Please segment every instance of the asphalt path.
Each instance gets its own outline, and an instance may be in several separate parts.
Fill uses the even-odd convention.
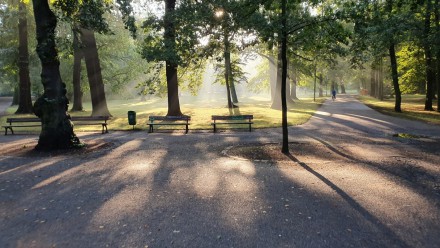
[[[340,95],[335,101],[327,100],[310,121],[303,125],[289,128],[289,139],[292,145],[291,155],[284,161],[256,161],[228,155],[228,151],[242,147],[260,146],[279,143],[282,137],[280,129],[259,129],[252,132],[228,131],[215,134],[208,132],[191,132],[186,135],[181,132],[159,132],[151,134],[144,132],[112,132],[108,134],[80,133],[80,138],[87,143],[106,142],[112,146],[93,153],[51,156],[0,156],[0,247],[440,247],[440,127],[386,116],[369,109],[351,96]],[[1,148],[34,146],[38,137],[34,135],[1,135],[0,141]],[[405,139],[392,137],[396,133],[407,133],[419,138]]]

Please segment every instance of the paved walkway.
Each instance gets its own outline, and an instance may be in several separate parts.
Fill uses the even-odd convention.
[[[382,115],[364,106],[350,96],[338,96],[337,101],[327,101],[306,125],[288,128],[292,146],[290,160],[279,162],[252,161],[225,156],[224,151],[242,146],[262,145],[281,141],[281,129],[261,129],[254,132],[196,133],[183,134],[176,133],[112,132],[108,135],[81,134],[81,139],[90,143],[101,141],[111,142],[114,146],[95,153],[65,156],[0,157],[0,247],[255,247],[439,247],[440,240],[440,128],[416,122],[402,120]],[[24,147],[35,144],[37,136],[9,135],[0,137],[0,146],[5,147],[11,144]],[[391,136],[397,131],[426,136],[419,139],[402,139]]]

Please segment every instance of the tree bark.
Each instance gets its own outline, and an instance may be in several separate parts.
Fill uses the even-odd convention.
[[[297,96],[297,86],[298,78],[296,69],[292,66],[291,67],[291,77],[290,75],[291,80],[290,95],[291,99],[295,100],[299,100]]]
[[[32,101],[31,98],[31,85],[29,73],[29,59],[28,42],[27,19],[27,14],[25,2],[21,1],[19,3],[19,21],[18,25],[19,37],[18,61],[19,73],[19,105],[16,114],[22,114],[33,113]]]
[[[233,75],[231,75],[230,78],[230,83],[231,95],[233,103],[237,103],[239,102],[238,99],[235,86]]]
[[[102,77],[98,51],[97,49],[95,36],[93,31],[87,29],[81,28],[81,39],[83,47],[83,53],[85,61],[87,72],[88,79],[90,87],[92,106],[92,116],[111,116],[107,106],[104,85]]]
[[[225,80],[227,95],[227,101],[228,105],[227,105],[229,109],[234,108],[234,106],[231,95],[231,91],[229,81],[230,83],[231,76],[230,78],[230,73],[229,71],[231,70],[230,65],[231,61],[230,61],[229,42],[225,31],[224,43],[225,47],[224,55],[225,71]]]
[[[440,39],[438,38],[436,40],[436,47],[437,51],[436,56],[436,74],[437,92],[437,111],[440,112]],[[437,37],[439,37],[440,35],[440,12],[439,8],[440,3],[439,0],[436,0],[435,5],[435,15],[436,31]]]
[[[81,50],[78,38],[78,33],[75,31],[73,31],[73,50],[74,48],[73,55],[74,59],[73,68],[73,106],[71,110],[72,111],[83,111],[82,99],[83,97],[83,92],[81,88],[81,61],[83,57],[82,48]]]
[[[282,46],[281,42],[279,43],[278,52],[277,69],[276,71],[277,73],[275,91],[275,96],[272,102],[271,107],[273,109],[282,110],[282,102],[281,98],[277,97],[281,94],[282,84],[282,71],[283,67],[282,54]],[[286,87],[286,104],[290,106],[294,104],[294,102],[290,97],[290,88],[287,84]],[[287,53],[286,56],[287,58]],[[288,63],[287,61],[286,64]]]
[[[178,58],[174,58],[166,60],[166,73],[167,83],[168,105],[168,109],[167,116],[181,116],[183,115],[181,111],[180,106],[178,91],[178,84],[177,69],[179,64],[174,60]],[[165,0],[165,6],[164,29],[164,41],[167,51],[171,53],[175,53],[176,40],[175,27],[173,17],[175,9],[176,0]]]
[[[282,130],[283,136],[282,149],[282,153],[289,154],[288,137],[287,114],[287,92],[286,90],[287,72],[287,26],[286,21],[287,23],[286,4],[287,0],[282,0],[281,27],[281,59],[282,63],[281,82],[281,92],[282,114]]]
[[[49,7],[48,1],[44,0],[33,0],[34,12],[36,26],[37,42],[37,53],[41,61],[42,69],[41,78],[44,90],[43,95],[37,99],[34,105],[34,112],[41,120],[42,124],[42,128],[36,149],[41,150],[48,150],[63,149],[83,146],[73,131],[73,126],[67,113],[68,103],[65,86],[61,79],[58,56],[55,43],[55,30],[57,23],[56,17]]]
[[[323,93],[323,76],[321,72],[318,77],[319,81],[319,90],[318,88],[319,93],[319,97],[323,97],[324,96]]]
[[[392,40],[389,49],[390,62],[391,64],[392,78],[395,95],[395,106],[394,108],[395,112],[402,112],[401,109],[401,93],[398,78],[398,73],[397,60],[395,50],[395,46],[393,41]]]
[[[375,83],[376,85],[375,81],[376,77],[375,76],[375,66],[373,62],[371,66],[370,77],[370,86],[369,95],[373,97],[375,97]]]
[[[431,29],[431,15],[432,7],[431,0],[428,0],[427,3],[425,16],[424,37],[425,64],[426,70],[426,94],[425,105],[424,110],[430,111],[434,111],[432,104],[433,104],[434,86],[434,81],[435,79],[433,61],[431,47],[431,43],[429,40]]]

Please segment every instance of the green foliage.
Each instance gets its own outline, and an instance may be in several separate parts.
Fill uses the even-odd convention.
[[[401,73],[400,77],[401,79],[401,89],[403,94],[424,93],[425,89],[425,66],[424,55],[423,50],[419,47],[407,44],[402,46],[400,50],[396,55],[400,58],[399,63],[399,70]]]
[[[243,70],[242,68],[244,64],[239,57],[235,56],[231,59],[231,61],[232,81],[235,83],[248,83],[248,80],[246,74]],[[217,62],[214,67],[216,74],[215,83],[218,83],[222,85],[225,85],[225,67],[224,63],[218,62]]]
[[[200,42],[199,38],[201,32],[199,26],[197,26],[198,20],[196,15],[197,11],[197,6],[195,6],[186,1],[182,1],[182,3],[171,13],[167,16],[149,16],[143,23],[141,27],[143,32],[142,35],[143,42],[141,45],[141,53],[143,58],[150,62],[161,62],[168,61],[183,67],[187,67],[191,64],[197,64],[201,58],[200,49],[199,51]],[[164,38],[165,26],[165,18],[172,23],[175,29],[175,44],[171,44]]]
[[[12,2],[7,2],[9,3],[0,4],[0,79],[0,94],[11,94],[16,86],[18,86],[18,28],[17,26],[19,13],[18,10],[18,5],[16,5]],[[38,95],[42,87],[40,83],[40,62],[35,51],[36,46],[36,42],[34,38],[35,30],[35,24],[33,20],[34,18],[32,14],[32,5],[28,5],[27,8],[28,37],[29,53],[29,66],[32,90],[33,94]]]
[[[264,61],[258,64],[255,69],[255,73],[253,77],[250,78],[248,82],[247,87],[250,91],[256,93],[267,92],[270,88],[269,67],[269,63],[266,59]]]

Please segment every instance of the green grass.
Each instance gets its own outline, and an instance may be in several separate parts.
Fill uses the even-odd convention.
[[[253,128],[281,127],[281,111],[270,109],[270,101],[259,97],[240,98],[239,108],[232,113],[226,107],[226,103],[218,101],[205,101],[191,102],[191,100],[181,101],[181,109],[184,115],[191,115],[191,122],[190,129],[212,129],[211,122],[211,115],[250,114],[254,115],[254,123]],[[108,125],[109,130],[131,130],[132,126],[128,125],[127,111],[136,111],[137,117],[137,124],[134,129],[141,130],[148,130],[147,122],[150,115],[166,115],[167,111],[167,103],[166,99],[153,98],[142,102],[138,100],[115,100],[107,101],[108,107],[113,116]],[[325,99],[326,98],[318,98],[316,102],[313,102],[313,98],[303,98],[298,101],[288,111],[288,125],[299,125],[308,121]],[[4,125],[7,117],[24,117],[33,115],[13,115],[18,106],[12,106],[7,111],[7,115],[0,118],[0,122]],[[84,105],[85,111],[81,112],[75,112],[69,113],[73,116],[89,116],[91,113],[91,103],[86,102]],[[75,131],[100,131],[100,126],[81,126],[75,127]],[[39,132],[39,128],[21,128],[16,131]],[[247,125],[242,125],[242,128],[247,128]]]
[[[363,103],[372,108],[384,114],[402,118],[421,121],[437,125],[440,125],[440,112],[434,111],[424,111],[424,106],[425,96],[421,95],[402,95],[402,101],[401,105],[402,113],[398,113],[394,111],[395,100],[394,98],[381,101],[375,98],[367,96],[360,96],[359,98]],[[438,101],[434,100],[433,107],[437,106],[437,102]]]

